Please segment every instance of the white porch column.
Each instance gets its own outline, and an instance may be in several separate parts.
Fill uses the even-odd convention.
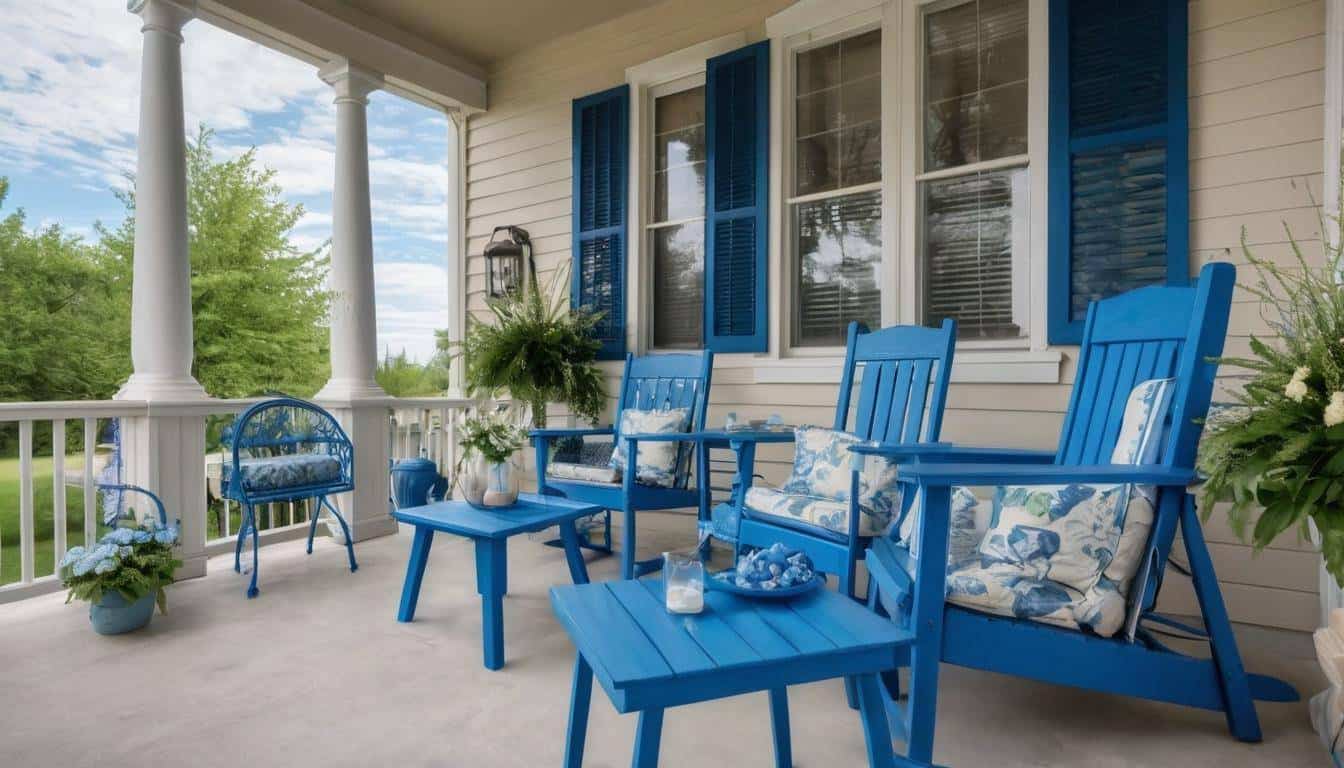
[[[376,319],[366,113],[368,95],[383,84],[382,76],[339,58],[322,67],[318,75],[334,89],[337,118],[335,176],[333,198],[333,235],[329,287],[331,291],[331,378],[314,398],[330,409],[350,435],[355,447],[354,466],[355,490],[338,500],[356,541],[396,532],[397,526],[388,511],[390,439],[388,425],[390,399],[374,379],[377,364]],[[328,528],[339,540],[339,528],[333,525]]]
[[[162,497],[170,518],[181,520],[180,578],[205,575],[204,417],[180,404],[206,400],[208,396],[192,374],[193,344],[181,53],[182,27],[195,16],[196,0],[131,0],[127,10],[141,16],[143,40],[136,187],[136,215],[132,295],[132,375],[115,397],[150,403],[145,415],[122,420],[121,440],[126,481],[145,487]]]
[[[467,118],[461,110],[447,109],[446,114],[448,120],[446,149],[448,182],[446,206],[448,215],[447,284],[448,301],[447,332],[450,342],[462,342],[466,326],[466,293],[465,288],[467,259],[464,203],[466,186],[465,161]],[[461,357],[454,357],[450,365],[450,394],[461,395],[464,389],[464,367]]]

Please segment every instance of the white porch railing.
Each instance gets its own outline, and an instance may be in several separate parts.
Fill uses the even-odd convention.
[[[158,415],[189,416],[206,420],[206,443],[200,446],[204,472],[205,519],[199,529],[206,532],[206,553],[212,555],[231,551],[241,518],[240,506],[223,498],[218,486],[223,455],[217,443],[220,428],[256,400],[213,400],[179,406],[130,401],[103,401],[0,403],[0,443],[13,458],[0,459],[0,604],[61,589],[57,564],[68,546],[92,543],[103,534],[95,486],[98,475],[111,456],[113,445],[99,442],[110,420]],[[423,455],[436,463],[441,474],[449,475],[458,457],[455,426],[458,414],[474,402],[464,398],[428,397],[393,400],[388,417],[388,455],[395,460]],[[257,510],[261,545],[304,536],[313,510],[309,502],[277,502]],[[387,474],[371,481],[387,484]],[[356,442],[367,436],[351,435]],[[182,513],[169,509],[170,517]]]

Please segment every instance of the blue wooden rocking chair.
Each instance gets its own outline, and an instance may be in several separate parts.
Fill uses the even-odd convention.
[[[316,498],[309,525],[306,551],[311,554],[317,522],[324,507],[331,512],[342,530],[351,572],[358,570],[348,524],[329,499],[329,495],[353,490],[353,447],[349,438],[333,416],[315,404],[294,398],[282,397],[256,403],[243,412],[221,438],[228,457],[222,466],[221,487],[224,497],[241,503],[243,513],[235,548],[235,571],[241,572],[241,555],[245,537],[251,533],[253,564],[247,595],[250,599],[258,594],[257,579],[258,528],[254,506],[270,502]]]
[[[861,439],[886,444],[916,445],[936,442],[939,438],[956,337],[956,321],[946,319],[939,328],[900,325],[868,333],[858,322],[850,324],[833,429],[850,432]],[[764,547],[779,542],[808,553],[818,571],[836,575],[841,592],[852,596],[857,562],[862,558],[872,536],[863,535],[858,498],[858,472],[852,472],[846,524],[827,527],[806,519],[761,514],[746,506],[746,497],[752,484],[756,443],[746,435],[733,443],[738,452],[737,504],[740,520],[735,547]],[[850,402],[858,365],[863,364],[858,403],[850,420]],[[902,499],[902,514],[909,508],[911,498]]]
[[[899,705],[899,680],[893,672],[885,678],[890,718],[898,733],[904,731],[911,760],[932,761],[939,661],[1054,683],[1224,712],[1232,734],[1243,741],[1257,741],[1262,737],[1253,701],[1293,701],[1297,692],[1277,679],[1245,673],[1188,486],[1195,478],[1195,451],[1213,389],[1216,364],[1226,334],[1235,274],[1231,264],[1210,264],[1203,268],[1196,284],[1186,287],[1150,286],[1095,303],[1089,308],[1075,381],[1057,452],[981,449],[944,446],[928,449],[893,446],[855,448],[855,453],[884,455],[900,461],[899,474],[907,493],[918,488],[922,502],[913,550],[887,539],[877,540],[866,555],[870,578],[869,605],[919,632],[909,660],[911,678],[908,703]],[[1171,624],[1152,611],[1179,523],[1203,620],[1203,629],[1189,628],[1210,642],[1211,659],[1189,657],[1169,649],[1144,627],[1108,638],[1086,631],[978,612],[945,601],[950,505],[953,486],[1064,485],[1073,484],[1148,484],[1156,488],[1154,519],[1130,593],[1144,620]],[[1175,391],[1157,464],[1109,464],[1131,387],[1148,379],[1175,378]]]
[[[713,361],[712,350],[692,354],[664,354],[639,357],[627,355],[614,427],[584,429],[562,428],[533,430],[538,480],[538,492],[602,506],[606,509],[607,548],[594,546],[587,540],[583,545],[591,549],[610,549],[610,510],[623,512],[622,541],[622,578],[631,579],[658,569],[662,559],[636,561],[636,512],[699,507],[699,491],[689,488],[689,455],[680,460],[672,488],[655,487],[637,482],[634,467],[640,437],[667,439],[668,435],[620,435],[621,414],[627,409],[642,410],[684,408],[690,409],[689,432],[699,431],[704,426]],[[551,440],[588,436],[610,436],[617,445],[625,442],[629,465],[617,483],[553,477],[548,473]],[[694,451],[694,441],[682,441],[680,451]]]

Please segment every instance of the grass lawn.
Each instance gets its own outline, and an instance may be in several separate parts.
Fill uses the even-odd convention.
[[[20,534],[19,498],[20,494],[19,458],[0,458],[0,585],[20,580],[21,569],[19,540]],[[39,577],[53,572],[56,556],[54,550],[54,513],[51,456],[33,458],[33,473],[34,519],[36,546],[34,553],[35,575]],[[80,487],[67,485],[66,490],[67,528],[67,546],[83,544],[83,495]],[[79,478],[82,472],[82,454],[67,456],[66,478]],[[99,535],[106,529],[100,526]]]

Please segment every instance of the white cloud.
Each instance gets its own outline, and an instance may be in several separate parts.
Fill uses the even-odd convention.
[[[378,318],[378,343],[380,351],[391,351],[394,355],[404,350],[410,358],[424,362],[434,355],[434,330],[446,327],[448,310],[447,273],[444,266],[414,262],[380,262],[375,264],[375,290]]]

